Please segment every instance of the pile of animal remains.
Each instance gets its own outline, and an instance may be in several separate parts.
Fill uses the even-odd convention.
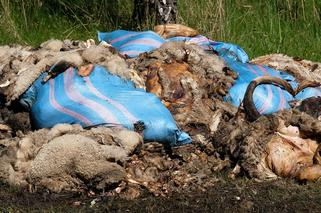
[[[247,92],[243,106],[239,109],[223,101],[223,97],[228,91],[237,77],[217,55],[208,53],[198,46],[182,42],[168,42],[152,52],[141,54],[138,58],[128,59],[121,56],[110,46],[98,45],[79,42],[51,40],[43,44],[37,49],[19,46],[0,46],[0,89],[2,104],[0,111],[0,181],[21,186],[33,191],[45,188],[55,192],[70,191],[104,190],[111,194],[119,194],[131,198],[139,196],[142,189],[146,189],[157,195],[167,195],[174,191],[199,189],[204,190],[217,182],[218,172],[224,169],[230,169],[230,178],[242,174],[252,178],[267,179],[282,177],[288,177],[300,180],[317,180],[321,175],[321,149],[318,145],[321,141],[321,98],[311,98],[295,104],[294,108],[271,115],[258,117],[258,112],[253,109],[252,90]],[[143,88],[159,97],[172,114],[180,128],[188,133],[193,139],[192,144],[176,147],[166,147],[157,141],[144,144],[142,136],[138,133],[118,127],[113,128],[95,127],[84,129],[80,125],[60,124],[50,129],[32,130],[28,112],[21,111],[16,100],[23,94],[39,75],[59,60],[64,60],[75,66],[98,64],[107,68],[113,74],[134,82],[137,87]],[[303,60],[296,60],[283,55],[269,55],[254,60],[253,63],[265,64],[289,72],[303,82],[316,80],[320,82],[321,64]],[[287,87],[285,82],[271,78],[253,82],[251,88],[265,81],[277,83]],[[315,75],[311,78],[310,68]]]

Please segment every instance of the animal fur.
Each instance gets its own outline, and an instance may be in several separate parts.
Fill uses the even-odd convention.
[[[252,123],[246,121],[243,117],[239,117],[226,122],[221,122],[221,128],[215,134],[213,138],[213,142],[220,152],[229,155],[230,159],[234,159],[241,168],[251,177],[262,179],[268,179],[280,177],[286,177],[291,178],[293,177],[300,178],[300,173],[302,176],[302,169],[306,168],[313,165],[313,157],[317,147],[317,142],[321,135],[321,121],[305,113],[295,109],[283,111],[272,116],[263,116]],[[311,149],[309,154],[302,163],[298,158],[290,159],[291,155],[295,156],[295,146],[290,143],[289,148],[285,148],[289,154],[288,156],[282,156],[275,151],[275,148],[285,147],[281,138],[287,140],[285,135],[280,138],[278,134],[282,133],[291,126],[298,128],[299,134],[296,140],[307,140],[302,144],[310,144]],[[271,157],[280,155],[277,161],[272,162]],[[288,165],[279,170],[277,165],[286,165],[286,162]],[[303,150],[301,153],[306,155],[308,152]],[[293,168],[294,170],[288,171],[289,168]],[[300,156],[300,150],[297,155]]]
[[[158,49],[149,53],[141,54],[139,58],[124,60],[109,47],[97,46],[92,43],[65,41],[61,42],[54,40],[44,44],[37,50],[26,47],[0,47],[1,74],[0,93],[7,95],[8,102],[15,100],[26,90],[39,75],[59,60],[66,60],[75,66],[79,66],[94,63],[105,66],[114,74],[135,82],[137,87],[145,87],[146,82],[147,90],[156,94],[171,111],[180,127],[192,135],[194,141],[192,145],[180,147],[172,150],[171,156],[167,155],[162,145],[157,143],[145,144],[138,154],[131,155],[143,141],[137,133],[121,129],[109,129],[102,127],[85,130],[77,125],[60,124],[51,129],[43,129],[33,132],[27,133],[30,128],[30,123],[20,122],[20,126],[9,125],[17,136],[0,140],[0,180],[35,190],[45,188],[57,192],[65,190],[82,190],[92,188],[101,189],[124,180],[130,189],[137,187],[147,188],[156,195],[165,194],[169,191],[192,186],[199,187],[203,190],[215,182],[214,171],[219,171],[231,163],[239,165],[249,176],[263,179],[276,178],[283,175],[266,162],[269,144],[280,143],[280,135],[285,128],[297,127],[303,140],[308,139],[316,143],[321,137],[320,111],[317,105],[305,101],[298,103],[297,109],[308,112],[304,113],[297,110],[284,111],[272,116],[263,116],[251,123],[245,119],[245,114],[222,99],[237,77],[235,73],[227,69],[223,61],[212,53],[207,53],[200,47],[182,42],[168,42]],[[318,167],[304,167],[287,177],[306,178],[317,178]],[[318,79],[314,74],[297,71],[293,71],[299,78]],[[2,113],[1,118],[8,125],[15,117],[8,119],[7,113]],[[115,191],[126,190],[123,181]],[[315,73],[319,67],[312,65],[311,70]],[[309,155],[310,163],[315,159],[313,155]],[[18,130],[26,129],[23,133]],[[305,174],[316,175],[309,177]],[[12,113],[17,117],[21,115]],[[317,99],[314,103],[319,103]]]
[[[228,91],[237,75],[227,69],[223,61],[216,55],[206,52],[200,47],[196,45],[187,44],[183,42],[168,42],[156,50],[146,54],[142,55],[134,61],[135,67],[140,72],[142,77],[145,79],[147,91],[156,94],[170,110],[179,126],[193,136],[201,134],[203,138],[207,138],[217,127],[216,123],[220,119],[220,115],[219,111],[215,112],[212,108],[216,105],[213,101],[214,97],[222,101],[223,97]],[[193,139],[199,138],[198,136]]]
[[[135,71],[129,68],[126,62],[117,54],[114,51],[107,47],[92,45],[79,45],[79,48],[71,47],[74,49],[68,49],[63,42],[56,40],[51,40],[40,45],[40,49],[34,50],[26,48],[5,46],[0,48],[0,61],[2,65],[0,68],[1,83],[0,93],[4,94],[7,100],[8,104],[20,97],[39,76],[57,62],[63,61],[76,67],[90,63],[97,64],[104,66],[113,74],[117,75],[127,80],[133,81],[137,88],[144,88],[144,84],[141,78],[137,75]]]
[[[285,71],[290,74],[294,76],[299,82],[306,81],[314,81],[321,82],[321,63],[309,61],[310,60],[303,60],[295,58],[280,54],[269,54],[271,55],[267,55],[256,58],[251,61],[253,63],[259,64],[263,64],[279,70]]]
[[[112,129],[101,127],[85,130],[77,125],[59,124],[51,129],[42,129],[19,138],[5,139],[0,141],[1,146],[0,155],[0,180],[15,185],[24,187],[30,186],[36,190],[38,188],[45,188],[57,192],[64,190],[76,190],[80,188],[94,187],[101,190],[111,184],[116,183],[124,179],[125,175],[125,171],[122,165],[139,145],[142,143],[142,137],[137,133],[124,129]]]

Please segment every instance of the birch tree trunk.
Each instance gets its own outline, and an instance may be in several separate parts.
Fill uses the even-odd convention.
[[[177,0],[134,0],[134,7],[133,18],[138,21],[139,24],[143,24],[151,20],[155,22],[154,24],[161,24],[174,23],[176,22],[177,10]]]

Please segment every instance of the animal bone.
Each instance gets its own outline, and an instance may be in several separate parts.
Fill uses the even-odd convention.
[[[243,103],[244,109],[250,121],[256,120],[259,116],[260,118],[260,114],[256,108],[254,103],[253,100],[253,94],[255,89],[258,85],[265,84],[274,84],[280,86],[281,86],[288,91],[291,95],[295,96],[295,92],[290,84],[284,80],[274,77],[265,76],[263,77],[259,77],[253,80],[248,86],[244,96]]]

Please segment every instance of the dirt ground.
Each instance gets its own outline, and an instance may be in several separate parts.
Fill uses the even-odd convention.
[[[262,182],[240,178],[232,181],[222,176],[215,186],[205,191],[196,191],[173,194],[170,198],[156,197],[147,193],[143,194],[139,199],[131,200],[126,200],[113,196],[103,196],[83,194],[49,194],[45,192],[34,194],[22,191],[16,188],[7,186],[2,184],[0,188],[0,212],[100,212],[104,211],[109,212],[320,212],[321,200],[321,187],[320,183],[298,183],[291,180],[281,180]]]

